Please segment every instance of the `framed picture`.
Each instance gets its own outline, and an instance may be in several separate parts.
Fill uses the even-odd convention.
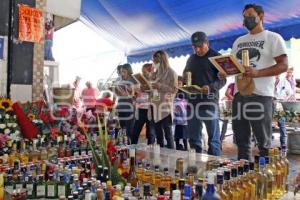
[[[132,76],[138,83],[144,87],[146,91],[151,90],[151,86],[148,80],[144,77],[142,73],[135,73],[137,74],[133,74]]]
[[[219,56],[211,57],[209,59],[212,64],[218,69],[218,71],[224,74],[226,74],[226,76],[234,76],[245,72],[245,70],[244,68],[233,55],[223,55]]]
[[[179,87],[178,89],[185,93],[190,94],[201,94],[202,92],[202,88],[196,85],[189,85],[191,86],[187,86]]]

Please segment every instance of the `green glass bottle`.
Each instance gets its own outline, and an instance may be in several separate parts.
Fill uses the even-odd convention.
[[[54,174],[50,174],[49,177],[49,178],[46,184],[46,198],[50,198],[52,199],[57,198],[57,184],[55,180],[54,182],[53,175]]]
[[[33,179],[32,175],[29,175],[25,177],[25,188],[27,191],[27,195],[29,196],[26,196],[30,199],[35,198],[35,181]]]
[[[64,175],[60,175],[59,177],[59,181],[57,185],[57,193],[58,197],[63,196],[67,196],[68,186],[66,182],[64,180]]]
[[[46,195],[46,182],[45,184],[43,175],[39,175],[38,178],[38,180],[36,186],[36,198],[44,198]]]

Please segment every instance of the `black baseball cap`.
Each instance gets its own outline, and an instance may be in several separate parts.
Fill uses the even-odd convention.
[[[193,33],[191,37],[191,39],[192,45],[197,46],[201,46],[203,43],[208,41],[208,39],[207,35],[203,32],[198,31],[198,32]]]

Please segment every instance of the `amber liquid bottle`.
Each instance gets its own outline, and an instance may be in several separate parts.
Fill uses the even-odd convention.
[[[24,139],[21,143],[20,159],[21,164],[27,164],[29,161],[29,154],[26,148],[26,143]]]
[[[217,174],[217,193],[220,197],[221,200],[231,200],[230,197],[231,196],[227,193],[225,191],[223,187],[224,179],[223,173],[220,171],[218,171]]]
[[[132,187],[137,187],[138,185],[138,178],[136,174],[135,165],[135,149],[133,148],[129,150],[130,158],[130,167],[128,179],[128,183],[130,183]]]

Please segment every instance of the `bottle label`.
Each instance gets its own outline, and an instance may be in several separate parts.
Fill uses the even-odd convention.
[[[74,156],[77,157],[79,156],[79,152],[78,151],[74,151]]]
[[[66,189],[65,185],[59,185],[58,188],[58,196],[66,196]]]
[[[13,194],[13,186],[6,186],[5,189],[7,192],[11,194],[12,192]]]
[[[92,156],[92,150],[89,150],[88,153],[89,156]]]
[[[81,156],[85,156],[86,155],[86,151],[84,150],[81,151]]]
[[[36,188],[36,195],[39,196],[45,196],[45,186],[43,185],[38,185]]]
[[[23,184],[16,184],[16,190],[21,190],[23,188]]]
[[[47,188],[47,196],[50,197],[54,197],[55,195],[55,186],[53,185],[48,185]]]
[[[32,195],[33,189],[33,184],[27,184],[26,187],[27,193],[30,197]]]

